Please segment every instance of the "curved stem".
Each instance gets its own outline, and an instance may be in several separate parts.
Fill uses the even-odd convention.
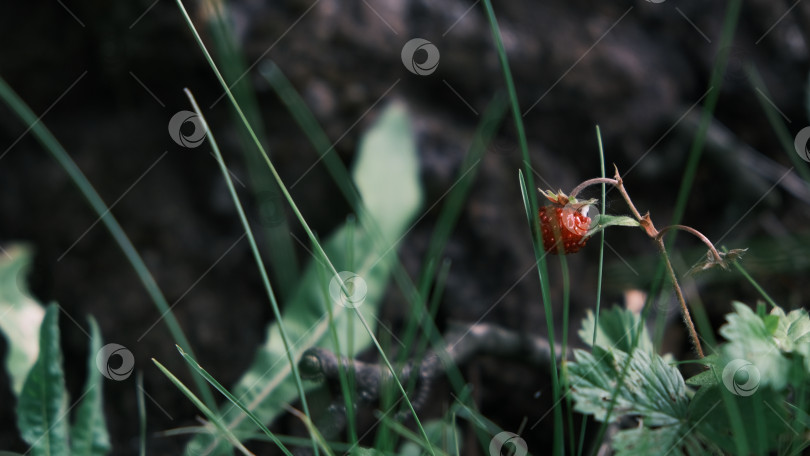
[[[576,195],[588,186],[599,184],[610,184],[618,190],[627,204],[635,218],[640,222],[644,219],[634,205],[623,185],[621,178],[616,170],[616,178],[606,178],[600,177],[587,180],[581,183],[570,192],[570,197],[576,197]],[[653,236],[658,232],[654,232]]]
[[[609,178],[599,177],[597,178],[590,179],[581,183],[570,192],[570,197],[574,197],[584,189],[589,186],[603,183],[612,185],[617,188],[620,184],[619,181]]]
[[[689,331],[691,339],[700,358],[705,356],[700,343],[695,326],[692,320],[681,289],[677,280],[677,277],[672,266],[663,241],[660,235],[656,237],[657,244],[664,259],[680,305],[683,317]]]
[[[709,239],[699,231],[691,227],[683,225],[671,225],[661,229],[658,234],[656,238],[657,240],[663,238],[663,235],[668,231],[672,229],[677,229],[685,231],[693,235],[698,238],[707,246],[714,257],[716,261],[721,262],[723,261],[721,256]]]

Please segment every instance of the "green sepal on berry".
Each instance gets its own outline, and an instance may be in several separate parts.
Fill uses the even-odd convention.
[[[538,188],[538,191],[552,203],[560,207],[569,206],[575,210],[579,211],[586,207],[596,204],[598,199],[578,200],[574,197],[570,197],[560,190],[555,193],[550,190],[543,190]]]

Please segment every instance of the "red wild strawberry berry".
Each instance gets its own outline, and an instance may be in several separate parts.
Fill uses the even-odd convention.
[[[562,207],[556,204],[542,207],[539,211],[540,225],[542,233],[544,248],[547,252],[554,254],[559,253],[558,241],[562,242],[563,253],[575,253],[581,249],[589,238],[584,237],[590,227],[591,219],[579,211],[570,206]]]

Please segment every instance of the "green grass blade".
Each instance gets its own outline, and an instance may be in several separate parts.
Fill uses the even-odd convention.
[[[473,143],[464,159],[452,186],[447,192],[445,202],[442,206],[430,239],[423,261],[417,288],[420,296],[424,297],[428,295],[435,269],[440,260],[440,256],[458,221],[483,159],[487,144],[492,140],[505,112],[507,106],[505,97],[497,93],[486,110],[474,134]],[[421,312],[414,312],[406,328],[403,343],[408,347],[412,346],[418,327],[423,326],[426,315]],[[402,362],[405,356],[409,355],[408,351],[403,351]]]
[[[260,72],[271,85],[278,96],[287,108],[315,149],[319,159],[323,161],[324,165],[352,209],[359,213],[361,203],[357,190],[354,186],[350,175],[336,153],[331,153],[335,150],[330,140],[307,105],[281,70],[274,62],[270,61],[260,68]]]
[[[560,381],[557,366],[553,320],[553,314],[548,283],[548,274],[545,253],[541,247],[540,232],[537,214],[538,208],[537,198],[534,192],[534,182],[525,129],[514,82],[495,13],[490,0],[484,0],[484,6],[501,66],[511,104],[512,112],[522,154],[526,183],[521,176],[521,190],[524,194],[524,204],[527,210],[529,223],[532,235],[534,253],[538,264],[538,273],[541,286],[541,294],[546,317],[549,343],[554,361],[551,366],[553,400],[556,405],[562,397]],[[553,456],[564,454],[563,418],[561,407],[554,407],[554,441],[552,451]]]
[[[191,346],[169,306],[165,298],[139,254],[109,209],[82,172],[57,140],[31,110],[7,84],[4,79],[0,78],[0,96],[5,102],[29,128],[36,138],[64,169],[100,218],[134,269],[141,282],[160,313],[176,343],[187,347]],[[205,402],[213,406],[215,402],[211,391],[201,379],[195,377],[194,381]]]
[[[758,282],[743,268],[739,261],[732,262],[732,264],[743,276],[771,306],[773,308],[779,307],[777,304]],[[722,249],[726,254],[728,250],[724,247]]]
[[[144,397],[143,380],[143,376],[141,371],[138,371],[136,378],[136,393],[137,405],[139,420],[139,456],[146,456],[146,434],[147,422]]]
[[[690,195],[692,191],[692,187],[704,146],[707,133],[716,107],[720,97],[722,82],[725,72],[732,43],[742,4],[742,0],[733,0],[728,5],[725,16],[720,41],[718,46],[721,50],[713,68],[709,84],[709,91],[702,112],[697,132],[690,147],[687,164],[682,179],[675,207],[673,211],[672,224],[678,224],[682,218]],[[669,238],[674,239],[675,235]]]
[[[290,296],[298,280],[298,264],[288,223],[281,204],[281,192],[276,182],[266,179],[265,166],[260,156],[254,153],[253,140],[245,129],[237,129],[241,147],[249,178],[249,187],[254,195],[261,214],[271,214],[271,223],[261,223],[268,247],[266,251],[279,295],[283,299]],[[212,14],[203,16],[208,19],[208,26],[225,79],[231,82],[230,86],[235,98],[244,111],[246,117],[263,143],[267,143],[262,126],[262,118],[250,77],[244,77],[249,73],[244,56],[234,42],[233,33],[228,22],[228,3],[222,2],[210,7]],[[234,111],[234,119],[238,121],[238,114]]]
[[[784,122],[770,101],[770,94],[762,78],[756,68],[752,65],[746,67],[746,75],[750,84],[754,89],[759,91],[761,95],[757,97],[771,127],[774,131],[781,146],[796,170],[805,182],[805,185],[810,185],[810,164],[801,159],[795,150],[794,139]]]
[[[363,203],[363,199],[355,197],[356,187],[343,184],[346,171],[341,161],[326,153],[330,147],[328,138],[300,97],[278,67],[271,64],[263,67],[260,71],[267,78],[309,139],[322,156],[328,170],[344,195],[344,197],[356,213],[361,215],[361,224],[371,236],[375,245],[382,250],[388,249],[388,242],[373,218],[362,216],[367,210]],[[420,291],[411,281],[401,262],[397,260],[393,264],[393,275],[398,285],[413,308],[411,314],[415,317],[411,321],[421,321],[424,325],[423,329],[427,332],[426,336],[437,352],[442,353],[444,340],[432,320],[424,318],[423,297],[425,293]],[[450,364],[447,372],[457,396],[465,396],[465,382],[457,366]],[[497,125],[493,118],[481,132],[481,137],[475,140],[484,145],[490,138],[485,134]],[[444,204],[441,217],[452,218],[445,209],[454,205]],[[348,333],[354,334],[352,318],[348,326]],[[350,342],[348,352],[355,353]],[[498,104],[494,102],[491,107],[493,111]],[[349,256],[347,260],[348,264],[354,263]],[[356,270],[351,265],[348,270]],[[429,275],[424,268],[423,274]],[[489,115],[490,109],[484,117]],[[354,251],[348,249],[349,254]],[[434,245],[440,246],[441,242]]]
[[[278,446],[285,455],[292,456],[292,454],[276,436],[265,425],[261,420],[240,401],[214,378],[192,358],[190,354],[186,353],[181,347],[177,346],[178,351],[191,368],[203,377],[210,384],[233,404],[242,410],[255,425],[274,443]]]
[[[330,456],[335,456],[329,445],[324,437],[322,436],[317,428],[308,416],[290,407],[289,411],[303,422],[307,428],[310,434],[315,440],[318,444],[321,449],[323,449],[326,454]]]
[[[345,407],[348,434],[350,443],[357,444],[359,439],[358,438],[356,429],[354,405],[355,401],[354,386],[355,385],[353,371],[347,371],[347,366],[344,366],[344,357],[338,357],[338,376]],[[339,336],[335,322],[334,313],[331,306],[327,306],[329,327],[333,349],[336,353],[352,352],[352,347],[342,348]],[[328,285],[329,281],[324,267],[318,262],[319,267],[318,269],[322,293],[324,301],[328,302],[330,299]],[[351,241],[353,237],[354,224],[347,224],[348,232],[347,252],[351,252],[353,248]],[[353,325],[353,319],[349,319],[349,323]],[[349,360],[350,365],[354,360]],[[351,265],[351,258],[348,263]]]
[[[402,106],[395,104],[386,110],[362,140],[353,177],[368,209],[362,215],[367,221],[360,226],[367,226],[368,220],[387,218],[387,223],[382,226],[385,245],[378,247],[373,234],[350,221],[330,236],[322,246],[334,263],[362,277],[369,286],[365,299],[359,309],[370,322],[379,310],[385,287],[396,260],[393,240],[400,239],[412,222],[421,202],[417,157],[408,117]],[[349,308],[339,305],[336,299],[325,299],[317,263],[321,257],[313,252],[314,261],[307,266],[298,289],[285,306],[283,320],[293,342],[292,350],[296,359],[307,349],[313,346],[333,347],[326,307],[332,307],[341,349],[354,349],[341,354],[351,358],[371,344],[370,335],[362,330],[350,330],[356,318]],[[266,341],[260,348],[252,365],[231,391],[266,424],[284,411],[282,403],[294,400],[298,390],[291,380],[291,365],[278,360],[287,360],[277,322],[270,327]],[[242,412],[232,406],[225,411],[228,423],[239,436],[252,427]],[[207,448],[211,438],[197,437],[191,443],[195,448]],[[388,174],[392,163],[397,163],[398,173]],[[377,181],[381,175],[388,176],[382,188]],[[330,279],[335,278],[325,263]]]
[[[596,338],[600,312],[601,299],[604,258],[605,230],[602,229],[600,239],[600,248],[598,268],[597,287],[594,333],[593,334],[592,345],[596,343]],[[597,124],[596,129],[599,153],[601,177],[605,178],[606,176],[604,151],[600,128]],[[606,214],[606,185],[603,181],[601,185],[601,207],[600,214]]]
[[[185,92],[202,122],[222,173],[248,239],[258,269],[272,308],[274,316],[277,322],[287,359],[290,365],[304,412],[309,416],[309,410],[303,384],[297,364],[297,360],[293,356],[292,343],[285,326],[277,300],[248,220],[235,189],[227,167],[221,154],[214,136],[197,103],[190,91],[186,88]],[[313,448],[317,456],[317,450],[313,439]]]
[[[152,361],[171,382],[199,409],[227,440],[232,445],[245,455],[253,455],[224,424],[218,415],[210,409],[187,387],[159,362],[153,358]]]

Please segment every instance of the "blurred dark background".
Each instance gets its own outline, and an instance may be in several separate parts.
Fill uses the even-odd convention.
[[[810,193],[766,118],[764,104],[773,108],[792,136],[809,123],[805,107],[810,23],[810,5],[783,1],[744,1],[731,47],[722,50],[720,37],[729,2],[673,1],[650,2],[514,1],[494,3],[517,88],[538,187],[567,190],[600,172],[595,125],[601,126],[609,175],[615,162],[639,210],[650,212],[658,227],[669,223],[702,109],[714,92],[719,98],[682,221],[729,248],[751,247],[743,264],[784,308],[806,305],[807,245]],[[5,2],[0,8],[0,74],[53,132],[105,200],[145,260],[204,365],[225,385],[233,384],[247,368],[273,317],[240,226],[208,145],[183,149],[170,139],[166,126],[175,112],[190,109],[182,88],[193,90],[239,180],[249,180],[231,108],[173,1],[125,2]],[[212,49],[207,23],[213,9],[226,7],[235,38],[250,70],[243,78],[253,85],[271,156],[311,227],[325,238],[350,212],[322,165],[315,165],[317,154],[258,69],[270,59],[288,76],[335,144],[333,153],[350,167],[359,137],[391,100],[402,100],[410,110],[418,145],[426,210],[452,187],[481,116],[504,82],[482,4],[474,1],[340,0],[239,1],[185,4]],[[97,317],[106,342],[125,344],[134,354],[148,394],[149,454],[178,454],[185,439],[155,435],[161,431],[196,424],[197,411],[151,363],[155,357],[188,383],[188,375],[163,322],[146,332],[160,316],[117,245],[68,177],[6,105],[0,106],[0,247],[22,240],[36,249],[30,280],[33,294],[43,302],[56,300],[77,324],[85,326],[87,314]],[[537,274],[517,179],[521,161],[513,120],[507,115],[488,151],[460,221],[443,254],[453,262],[437,323],[489,321],[523,332],[544,336],[546,327]],[[524,417],[534,424],[551,407],[548,373],[496,359],[476,359],[464,367],[483,413],[506,430],[516,431]],[[640,231],[617,228],[607,232],[603,305],[622,303],[626,290],[649,288],[656,252]],[[700,276],[686,285],[690,299],[699,297],[716,329],[734,299],[754,304],[759,295],[736,271]],[[116,454],[136,454],[136,391],[133,377],[123,382],[105,382],[106,412]],[[572,335],[595,302],[598,245],[568,257],[572,280]],[[84,379],[87,339],[69,318],[61,320],[69,390],[77,397]],[[416,36],[433,42],[442,54],[436,72],[423,76],[412,74],[402,64],[400,50]],[[439,209],[432,210],[407,235],[399,253],[412,276],[417,276]],[[16,431],[13,400],[5,371],[0,376],[0,449],[26,451]],[[692,356],[679,315],[667,298],[655,305],[668,316],[664,348],[679,357]],[[400,328],[410,309],[393,285],[379,318],[392,328]],[[678,236],[676,260],[684,270],[706,251],[694,239]],[[551,437],[551,418],[524,436],[530,450],[544,447]],[[554,257],[549,264],[557,319],[561,313],[560,266]],[[720,53],[728,50],[730,59],[719,86],[710,85],[711,71]],[[263,224],[249,190],[241,189],[254,225]],[[608,195],[608,213],[627,213],[617,191]],[[753,87],[745,71],[750,66],[760,74],[765,87]],[[295,243],[300,263],[310,260],[306,249]],[[290,222],[291,235],[306,239],[297,222]],[[260,237],[265,252],[274,247]]]

